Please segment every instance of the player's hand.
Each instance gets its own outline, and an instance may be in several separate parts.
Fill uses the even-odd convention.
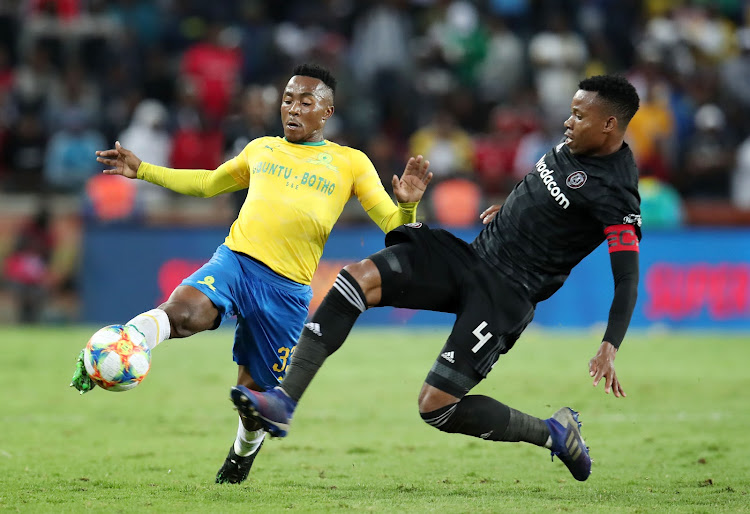
[[[432,173],[428,172],[429,162],[421,154],[416,157],[411,157],[408,161],[400,179],[394,174],[392,181],[393,190],[397,200],[400,203],[408,203],[419,202],[422,198],[427,186],[433,177]]]
[[[492,205],[480,214],[480,218],[485,225],[489,223],[494,219],[501,206],[499,205]]]
[[[76,361],[76,369],[72,378],[70,385],[80,392],[81,395],[91,390],[96,386],[90,378],[87,372],[83,361],[84,357],[84,350],[81,350]]]
[[[594,377],[593,386],[596,387],[603,377],[605,380],[604,390],[607,395],[612,391],[615,397],[623,397],[627,396],[622,387],[615,373],[614,361],[617,350],[610,342],[603,341],[594,357],[589,362],[590,376]]]
[[[131,179],[137,178],[137,171],[141,163],[141,161],[133,152],[122,147],[117,140],[115,148],[107,150],[96,151],[97,161],[109,167],[109,169],[102,170],[104,174],[115,175],[121,175]]]

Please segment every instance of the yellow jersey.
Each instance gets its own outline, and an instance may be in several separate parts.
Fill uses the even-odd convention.
[[[261,137],[250,142],[241,153],[215,170],[178,170],[142,163],[138,170],[138,178],[193,196],[208,197],[247,188],[247,197],[225,240],[226,246],[235,251],[246,254],[262,262],[277,273],[298,283],[310,284],[328,238],[347,201],[354,195],[368,214],[384,232],[416,220],[416,203],[395,205],[385,190],[373,165],[367,156],[360,151],[325,140],[317,143],[291,143],[280,137]]]

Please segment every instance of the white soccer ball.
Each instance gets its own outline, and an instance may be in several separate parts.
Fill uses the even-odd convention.
[[[145,336],[133,325],[110,325],[99,330],[90,338],[84,351],[84,365],[89,376],[94,383],[103,389],[116,392],[129,390],[137,386],[149,372],[151,359],[150,350],[146,343]]]

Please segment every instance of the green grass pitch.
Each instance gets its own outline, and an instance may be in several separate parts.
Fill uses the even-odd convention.
[[[421,422],[415,403],[419,389],[449,330],[443,328],[430,330],[389,329],[378,331],[358,326],[342,349],[327,362],[301,403],[287,438],[267,441],[246,484],[214,485],[214,477],[235,435],[237,420],[227,395],[237,373],[231,359],[232,331],[224,330],[166,342],[153,352],[151,373],[137,389],[119,394],[96,390],[82,397],[68,387],[75,357],[95,327],[55,328],[0,328],[0,510],[28,512],[280,512],[288,510],[303,512],[369,511],[374,512],[750,512],[750,341],[747,336],[716,333],[630,333],[615,363],[628,398],[617,399],[592,386],[586,365],[595,352],[600,331],[562,333],[530,330],[474,392],[490,395],[519,409],[545,418],[564,404],[581,411],[583,431],[595,463],[588,482],[575,482],[561,462],[551,462],[548,451],[522,444],[495,443],[438,431]]]

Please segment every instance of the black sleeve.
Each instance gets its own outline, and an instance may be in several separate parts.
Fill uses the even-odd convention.
[[[636,303],[639,278],[639,253],[635,251],[618,251],[610,253],[611,266],[614,280],[614,296],[609,314],[608,325],[603,340],[609,342],[618,349],[623,340],[631,319]]]

